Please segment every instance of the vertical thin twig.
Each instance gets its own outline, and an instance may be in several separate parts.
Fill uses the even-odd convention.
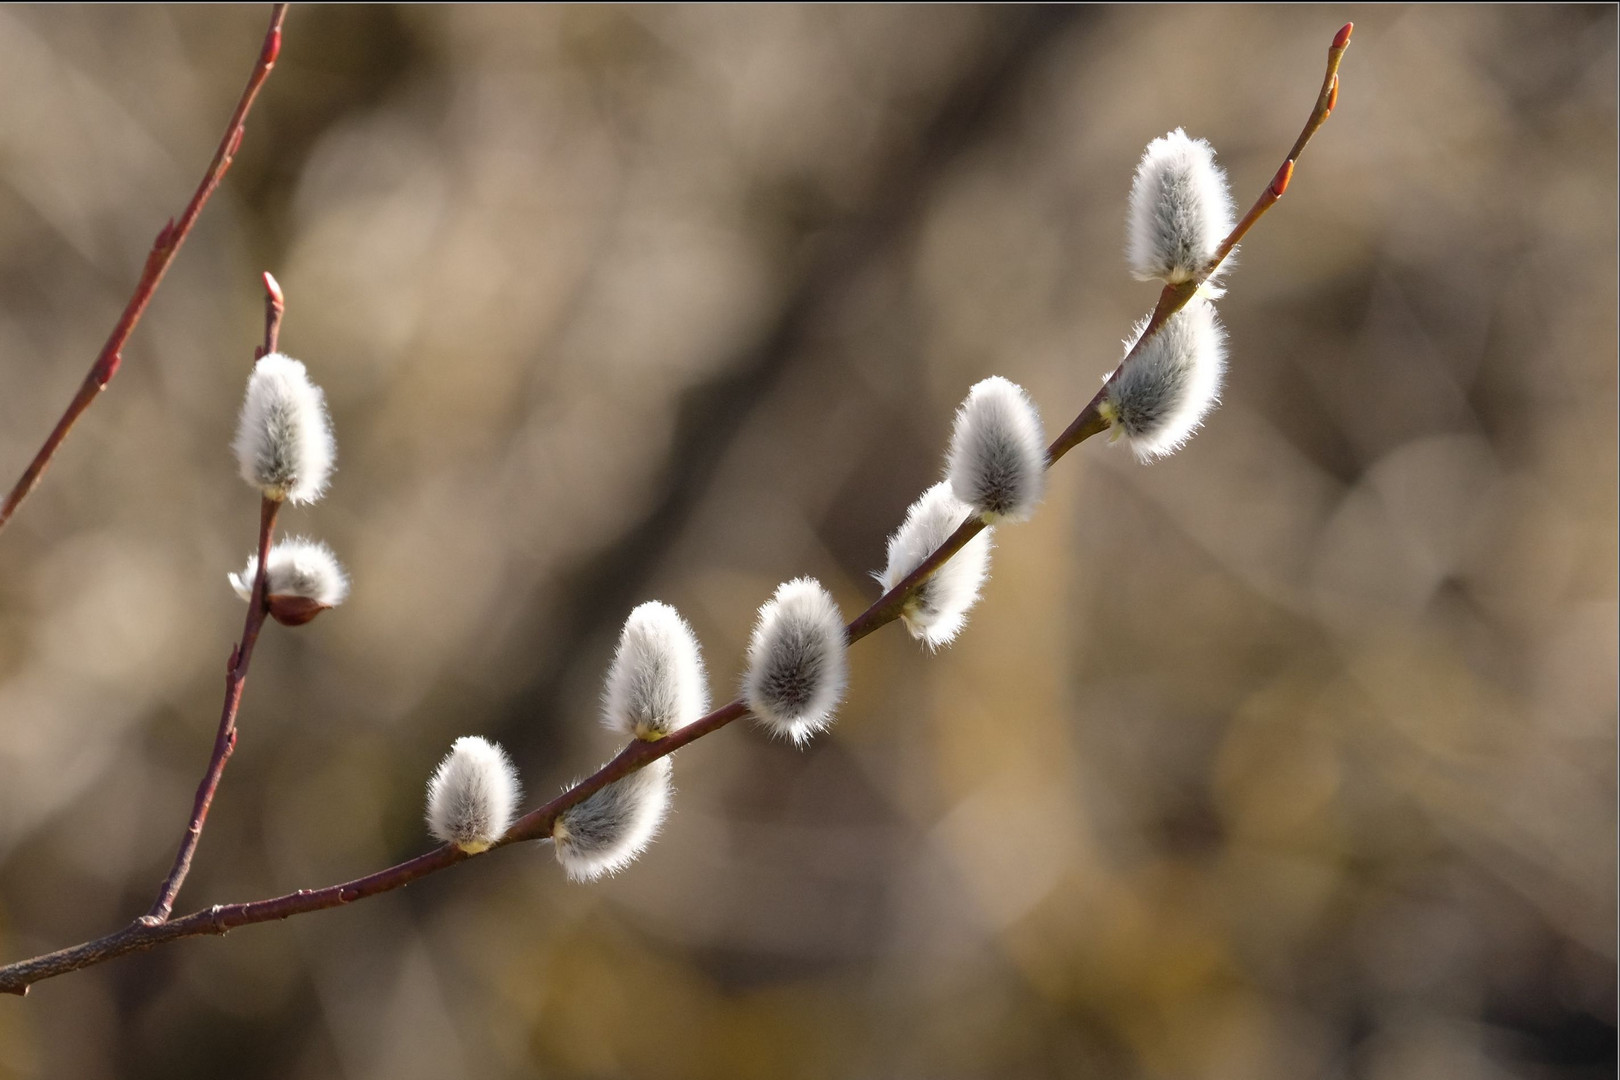
[[[217,786],[236,743],[236,719],[254,646],[270,609],[267,589],[269,552],[280,501],[262,497],[257,553],[257,565],[240,643],[233,650],[228,664],[224,702],[212,755],[196,793],[192,815],[173,864],[150,911],[140,920],[148,925],[166,922],[176,897],[188,873]],[[276,350],[281,319],[286,306],[278,281],[267,271],[262,275],[266,296],[266,318],[263,344],[255,349],[255,361]]]
[[[115,375],[121,363],[121,351],[142,316],[155,291],[205,205],[219,185],[241,143],[249,110],[273,67],[279,50],[287,3],[274,4],[272,15],[257,61],[206,173],[179,219],[170,219],[158,234],[129,301],[81,385],[46,440],[0,505],[0,530],[4,527],[24,498],[38,485],[52,458],[75,423]]]
[[[224,702],[211,758],[197,789],[192,813],[172,866],[152,906],[142,921],[151,924],[167,920],[176,897],[187,875],[216,790],[226,764],[236,745],[236,720],[255,643],[269,611],[266,589],[268,556],[280,501],[262,498],[257,567],[240,643],[233,649],[227,670]]]

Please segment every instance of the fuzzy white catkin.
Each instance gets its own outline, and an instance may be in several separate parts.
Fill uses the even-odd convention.
[[[347,575],[325,543],[301,537],[281,541],[272,546],[267,559],[266,595],[303,597],[329,607],[337,606],[346,598],[349,587]],[[244,600],[249,600],[258,568],[258,557],[250,554],[243,572],[229,574],[228,579],[234,591]]]
[[[986,527],[932,574],[906,603],[901,615],[911,635],[933,648],[950,643],[965,623],[966,615],[976,601],[988,573],[992,529]],[[908,510],[904,523],[888,540],[886,569],[876,576],[885,593],[897,585],[940,547],[973,512],[952,494],[949,483],[942,482],[929,488]]]
[[[1197,296],[1168,320],[1107,385],[1101,412],[1143,462],[1174,452],[1189,439],[1218,399],[1225,367],[1224,334],[1210,301]],[[1127,355],[1147,325],[1145,319],[1136,326],[1126,346]]]
[[[957,412],[947,460],[947,478],[953,494],[988,523],[1004,520],[1015,522],[1029,518],[1044,489],[1045,441],[1040,416],[1023,388],[997,375],[975,384]]]
[[[573,881],[590,881],[625,868],[652,842],[667,815],[671,799],[671,762],[665,756],[607,786],[560,814],[552,828],[556,858]]]
[[[242,477],[269,498],[307,504],[321,497],[327,484],[335,456],[335,444],[322,390],[310,381],[303,363],[279,353],[271,353],[258,360],[250,377],[233,445]]]
[[[828,591],[815,579],[801,578],[780,585],[771,600],[761,607],[748,650],[748,669],[742,690],[747,706],[761,724],[773,732],[801,744],[830,725],[847,681],[846,637],[842,615]]]
[[[1149,143],[1136,171],[1129,201],[1127,259],[1132,273],[1141,280],[1159,279],[1173,284],[1188,281],[1201,272],[1234,225],[1234,206],[1224,172],[1215,164],[1213,148],[1206,140],[1190,138],[1179,128]]]
[[[486,850],[507,831],[520,798],[520,787],[514,766],[499,746],[476,736],[466,736],[456,740],[449,755],[442,761],[429,781],[426,814],[429,830],[436,839],[453,844],[470,854]]]
[[[622,630],[603,693],[603,723],[611,729],[642,740],[657,740],[701,717],[708,709],[708,692],[700,648],[693,630],[673,607],[652,600],[633,609]]]

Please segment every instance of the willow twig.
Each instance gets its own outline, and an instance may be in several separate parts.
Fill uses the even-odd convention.
[[[0,504],[0,529],[4,528],[23,499],[32,492],[72,427],[116,374],[122,361],[122,350],[147,307],[158,286],[205,205],[219,185],[240,146],[248,114],[278,55],[287,3],[274,4],[270,22],[253,69],[208,169],[180,217],[169,221],[162,227],[147,257],[136,286],[121,315],[72,400],[26,469]]]
[[[261,501],[256,570],[240,642],[233,648],[227,667],[225,696],[211,759],[196,792],[192,814],[175,859],[155,901],[142,922],[159,924],[169,918],[175,898],[187,875],[219,780],[236,743],[236,720],[254,647],[270,609],[267,591],[269,553],[280,502],[264,496]],[[275,351],[284,303],[279,285],[268,271],[263,276],[266,295],[266,321],[263,345],[255,349],[256,359]]]

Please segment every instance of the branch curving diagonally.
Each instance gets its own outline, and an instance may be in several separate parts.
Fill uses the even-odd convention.
[[[373,874],[317,890],[302,890],[265,900],[209,907],[180,918],[160,922],[141,920],[102,938],[0,968],[0,992],[23,995],[33,983],[185,937],[220,935],[239,927],[342,906],[401,887],[476,856],[447,844]],[[559,815],[615,781],[749,714],[747,706],[738,698],[656,741],[634,740],[600,770],[516,821],[490,849],[549,837]],[[1187,304],[1257,220],[1284,195],[1299,155],[1337,103],[1339,62],[1350,41],[1352,25],[1347,23],[1332,40],[1324,83],[1306,125],[1286,159],[1246,216],[1234,227],[1204,269],[1189,282],[1165,286],[1141,338],[1118,367],[1123,368],[1165,321]],[[900,617],[907,599],[940,567],[986,526],[977,518],[970,518],[928,558],[845,627],[851,645]],[[1105,397],[1101,391],[1046,450],[1047,468],[1084,440],[1108,428],[1098,408]]]
[[[231,165],[242,141],[247,116],[279,53],[287,3],[274,4],[271,19],[254,66],[213,157],[197,189],[178,219],[170,219],[158,233],[130,298],[81,385],[33,459],[0,504],[0,529],[4,528],[22,501],[37,487],[57,450],[77,421],[117,373],[122,360],[121,353],[166,272],[203,209]]]

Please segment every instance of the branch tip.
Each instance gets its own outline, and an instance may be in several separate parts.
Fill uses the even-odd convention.
[[[255,362],[278,350],[279,328],[285,309],[284,297],[279,283],[268,270],[262,273],[262,281],[265,291],[265,329],[262,347],[256,348],[254,355]]]
[[[1350,42],[1354,25],[1354,22],[1348,22],[1337,32],[1332,44],[1332,49],[1336,51],[1341,51],[1345,49]]]

